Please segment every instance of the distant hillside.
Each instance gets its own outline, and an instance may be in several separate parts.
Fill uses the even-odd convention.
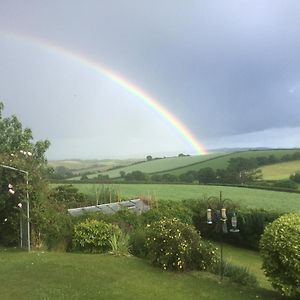
[[[215,170],[220,169],[226,169],[228,162],[231,158],[241,157],[245,158],[264,157],[274,156],[274,158],[281,159],[284,155],[292,154],[298,150],[296,149],[253,149],[251,150],[239,151],[231,153],[213,153],[206,155],[178,157],[169,157],[139,162],[134,162],[125,166],[110,170],[97,168],[97,170],[92,174],[87,175],[89,179],[97,178],[98,174],[107,175],[112,179],[120,177],[120,172],[130,173],[134,171],[140,171],[149,174],[164,174],[168,173],[170,174],[179,175],[191,170],[197,170],[204,168],[209,167]],[[106,167],[111,163],[110,167],[113,167],[112,163],[116,164],[125,161],[108,160]],[[78,176],[70,179],[74,180],[80,180],[80,176]]]
[[[217,156],[210,159],[205,160],[195,164],[179,168],[177,168],[167,172],[160,172],[163,173],[168,173],[176,175],[179,175],[188,171],[193,170],[199,171],[197,170],[204,168],[209,167],[215,170],[220,169],[224,169],[228,166],[228,161],[232,158],[241,157],[245,158],[258,157],[267,157],[272,155],[276,158],[280,158],[288,154],[293,154],[298,149],[277,149],[271,150],[258,150],[240,151]]]
[[[135,171],[139,171],[150,174],[172,170],[175,168],[183,167],[189,165],[197,163],[219,156],[220,154],[213,153],[215,154],[202,155],[198,156],[170,157],[163,158],[159,159],[154,159],[136,164],[131,165],[116,169],[111,171],[101,172],[102,175],[109,175],[109,178],[115,178],[120,177],[120,172],[122,171],[128,173]],[[99,173],[95,173],[88,176],[88,178],[92,179],[97,177]],[[75,180],[81,178],[77,177],[75,178],[71,178]]]
[[[289,176],[297,171],[300,171],[300,161],[298,160],[296,161],[292,161],[280,163],[275,164],[266,166],[260,168],[262,171],[264,181],[265,180],[278,180],[289,179]]]
[[[60,167],[64,167],[68,169],[75,175],[80,173],[106,171],[106,170],[120,166],[121,167],[128,165],[130,165],[142,160],[138,159],[123,159],[125,160],[117,159],[92,160],[91,160],[69,159],[71,160],[51,160],[47,163],[54,168]]]

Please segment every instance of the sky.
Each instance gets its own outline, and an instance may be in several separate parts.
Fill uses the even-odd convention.
[[[182,152],[192,154],[199,153],[184,134],[180,133],[175,124],[134,93],[109,77],[103,70],[110,70],[151,97],[181,124],[206,151],[218,148],[247,147],[262,147],[287,148],[300,146],[300,38],[300,1],[286,0],[210,0],[184,1],[178,0],[150,1],[138,0],[32,1],[0,0],[0,101],[4,102],[6,116],[16,114],[25,127],[31,128],[35,139],[50,139],[51,145],[47,153],[49,159],[81,158],[82,159],[140,157],[148,155],[175,155]]]

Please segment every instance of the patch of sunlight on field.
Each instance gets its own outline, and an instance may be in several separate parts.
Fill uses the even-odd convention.
[[[264,181],[265,180],[279,180],[288,179],[290,175],[296,172],[296,171],[300,171],[300,162],[299,160],[297,161],[293,161],[280,163],[272,165],[266,166],[260,168],[262,171]]]

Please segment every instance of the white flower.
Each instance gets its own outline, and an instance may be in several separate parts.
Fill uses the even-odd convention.
[[[5,217],[4,222],[7,222],[8,219],[6,218]]]
[[[32,153],[28,151],[27,154],[28,156],[32,156]]]
[[[18,203],[17,207],[18,206],[20,208],[22,208],[22,203]]]
[[[9,193],[11,193],[12,195],[16,192],[14,190],[10,189],[9,188]]]
[[[12,189],[13,187],[12,183],[11,185],[10,183],[8,186],[9,189]]]

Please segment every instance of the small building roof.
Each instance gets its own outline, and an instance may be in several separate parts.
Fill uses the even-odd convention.
[[[100,211],[103,213],[107,214],[111,214],[115,213],[120,210],[125,209],[131,210],[136,213],[139,214],[149,210],[150,206],[146,204],[143,200],[139,199],[132,199],[132,200],[103,204],[92,206],[83,207],[68,209],[68,213],[72,216],[77,216],[81,215],[85,213],[99,212]]]

